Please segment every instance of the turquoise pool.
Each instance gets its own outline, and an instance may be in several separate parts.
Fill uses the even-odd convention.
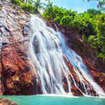
[[[17,104],[22,105],[105,105],[105,98],[88,97],[72,97],[58,96],[50,96],[36,95],[33,95],[29,96],[0,96],[0,98],[6,98],[16,102]]]

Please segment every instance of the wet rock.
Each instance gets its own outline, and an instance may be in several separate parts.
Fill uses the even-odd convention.
[[[92,62],[91,64],[89,60],[85,58],[84,61],[87,65],[87,66],[90,71],[92,77],[98,84],[98,85],[102,87],[105,92],[105,84],[104,86],[105,82],[105,73],[98,70],[97,69],[97,68],[92,65]]]
[[[30,35],[31,33],[31,28],[29,23],[27,24],[25,24],[24,27],[24,33],[23,31],[24,36]]]
[[[70,71],[70,74],[68,74],[69,79],[70,77],[71,83],[71,91],[74,96],[83,96],[85,94],[90,94],[91,95],[92,93],[93,96],[97,96],[97,95],[94,89],[93,88],[93,87],[88,81],[82,74],[78,68],[76,67],[75,66],[76,72],[75,72],[74,68],[69,62],[66,58],[65,55],[64,57],[65,61]],[[82,76],[80,77],[84,79],[81,80],[76,73],[78,71],[79,76]],[[67,83],[64,81],[65,86],[66,84],[65,89],[67,87]],[[87,91],[85,89],[86,87]]]
[[[105,62],[104,62],[101,60],[97,58],[97,56],[87,40],[83,41],[82,38],[81,32],[80,34],[76,29],[69,30],[71,29],[60,26],[57,24],[58,28],[59,26],[60,33],[61,31],[64,35],[66,40],[69,47],[73,49],[76,53],[82,57],[87,66],[90,73],[92,77],[95,81],[95,82],[99,84],[99,86],[101,86],[105,92],[105,84],[104,86],[105,82]],[[78,89],[74,87],[75,88],[72,88],[73,95],[74,94],[79,93],[77,94],[81,95],[81,92],[75,92],[79,90]],[[53,25],[52,19],[50,22],[50,19],[48,23],[47,21],[48,26],[49,26],[55,29],[55,27]],[[69,90],[65,87],[67,87],[66,82],[64,84],[65,90]],[[93,90],[89,90],[92,91],[95,96],[96,94]],[[72,73],[74,76],[75,77],[75,73],[73,72]],[[66,64],[70,66],[70,64],[68,63]],[[75,78],[77,81],[78,81],[78,78]],[[70,69],[73,71],[72,67]]]
[[[19,7],[15,6],[15,8],[12,7],[14,6],[10,3],[6,1],[4,2],[3,3],[3,7],[1,12],[0,13],[0,41],[1,45],[0,52],[0,89],[0,95],[4,94],[7,95],[24,95],[35,94],[36,92],[36,86],[35,88],[36,81],[35,76],[35,72],[32,67],[27,55],[28,51],[27,50],[29,46],[29,36],[24,36],[23,32],[24,30],[24,25],[25,27],[25,31],[28,35],[29,34],[30,26],[28,25],[30,16],[27,12],[27,15],[24,11],[20,14],[16,13],[21,11],[20,10]]]
[[[14,102],[8,99],[2,98],[0,100],[0,105],[19,105]]]
[[[9,44],[5,47],[2,48],[1,57],[2,55],[1,61],[2,59],[2,70],[1,74],[2,76],[1,78],[4,85],[5,91],[3,94],[8,95],[15,95],[24,94],[22,95],[29,94],[35,94],[35,82],[34,77],[35,79],[35,73],[32,69],[29,61],[27,57],[27,48],[28,44],[27,43],[29,42],[23,42],[25,43],[21,43]]]

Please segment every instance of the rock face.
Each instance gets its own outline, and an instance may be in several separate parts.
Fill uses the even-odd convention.
[[[96,83],[100,84],[98,85],[102,87],[105,92],[105,72],[101,72],[94,67],[92,65],[90,61],[89,63],[89,60],[85,58],[84,61],[87,65],[87,66],[90,71],[92,76]]]
[[[71,83],[71,91],[74,96],[83,96],[83,93],[85,93],[85,88],[82,86],[85,85],[83,86],[88,87],[87,92],[88,94],[92,93],[93,96],[97,96],[97,94],[94,90],[92,86],[89,82],[85,77],[86,76],[83,76],[81,72],[78,68],[79,67],[75,67],[77,68],[78,73],[80,73],[80,77],[81,77],[80,79],[79,77],[76,73],[74,68],[65,57],[65,61],[68,67],[71,72],[72,76],[71,75],[67,75],[70,77]],[[64,80],[64,84],[67,85],[67,84]],[[65,90],[66,88],[68,86],[65,86]],[[81,79],[82,78],[83,78],[82,82]],[[76,85],[74,84],[76,83]],[[74,82],[75,80],[75,83]]]
[[[18,7],[8,2],[3,2],[2,5],[2,9],[0,12],[0,51],[0,76],[1,80],[0,84],[0,94],[12,95],[29,94],[35,94],[35,73],[32,69],[29,62],[28,63],[27,51],[29,43],[29,33],[30,27],[28,21],[29,23],[29,15],[30,14],[26,13]]]
[[[82,37],[80,33],[78,33],[78,31],[71,30],[71,31],[68,29],[63,30],[61,26],[60,29],[60,30],[63,34],[64,33],[66,41],[67,41],[69,47],[73,49],[75,51],[76,51],[77,54],[80,55],[86,64],[89,70],[91,75],[98,85],[102,87],[105,92],[105,84],[104,86],[105,82],[105,62],[102,61],[98,59],[94,51],[91,47],[87,40],[85,39],[84,39],[85,41],[82,40]]]

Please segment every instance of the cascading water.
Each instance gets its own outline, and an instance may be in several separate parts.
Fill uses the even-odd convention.
[[[66,43],[63,35],[59,32],[54,30],[46,25],[44,21],[39,18],[39,17],[35,15],[31,15],[31,24],[32,30],[30,42],[29,57],[31,60],[32,65],[36,71],[36,78],[37,84],[40,83],[41,90],[43,94],[54,94],[71,95],[72,97],[72,90],[73,84],[84,96],[88,95],[89,96],[93,96],[94,94],[90,91],[91,89],[92,88],[95,93],[100,96],[104,95],[104,92],[101,87],[97,85],[88,73],[87,70],[87,68],[82,60],[82,58],[78,55],[74,51],[69,48],[68,47]],[[72,69],[71,70],[69,66],[67,66],[71,64]],[[78,78],[79,82],[78,82],[76,78]],[[66,87],[65,85],[66,83]]]

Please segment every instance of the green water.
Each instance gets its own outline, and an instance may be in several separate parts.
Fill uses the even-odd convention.
[[[76,98],[70,97],[65,97],[61,96],[63,97],[57,96],[37,96],[33,95],[31,96],[1,96],[0,98],[6,98],[16,102],[17,104],[22,105],[105,105],[105,98],[101,98],[89,97],[74,97]]]

